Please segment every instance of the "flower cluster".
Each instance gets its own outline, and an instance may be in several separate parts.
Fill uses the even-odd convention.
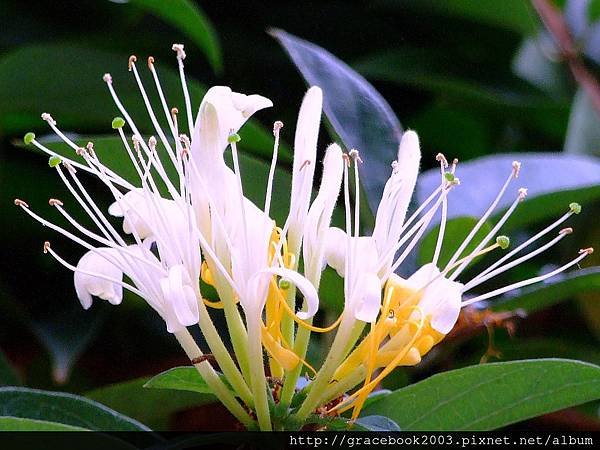
[[[295,132],[291,195],[287,220],[279,227],[270,216],[272,196],[278,187],[273,185],[282,122],[273,124],[274,145],[264,204],[256,205],[244,195],[237,132],[255,112],[273,105],[270,100],[259,95],[243,95],[221,85],[208,90],[194,116],[185,79],[183,46],[174,44],[185,101],[185,118],[181,126],[179,109],[168,106],[152,56],[147,60],[160,103],[156,112],[139,75],[135,55],[129,59],[129,68],[138,86],[156,135],[144,137],[122,104],[109,73],[102,77],[121,116],[111,122],[138,177],[129,180],[104,164],[90,143],[82,148],[61,131],[53,117],[46,113],[41,116],[55,133],[74,150],[71,157],[57,154],[28,133],[24,140],[50,156],[50,164],[95,227],[89,229],[74,218],[67,203],[53,198],[49,203],[65,218],[66,227],[44,219],[19,198],[14,203],[36,220],[88,250],[76,265],[67,261],[46,241],[43,250],[74,273],[75,291],[85,310],[96,296],[116,305],[122,302],[124,288],[143,298],[162,318],[207,383],[236,418],[247,427],[269,430],[293,417],[293,423],[302,424],[316,411],[335,415],[351,408],[356,419],[369,393],[396,367],[414,365],[452,330],[462,308],[552,276],[578,263],[593,250],[584,248],[571,262],[546,274],[485,293],[469,294],[472,289],[555,245],[573,230],[563,227],[553,239],[523,256],[516,256],[555,229],[581,208],[573,203],[561,218],[515,248],[467,282],[458,280],[474,259],[495,249],[508,247],[508,238],[497,233],[526,195],[526,189],[516,189],[514,201],[484,238],[475,239],[519,173],[520,164],[515,161],[498,195],[446,264],[440,264],[450,192],[459,185],[456,160],[450,164],[440,153],[440,186],[409,216],[407,212],[417,179],[421,155],[417,133],[408,130],[403,135],[369,235],[361,234],[359,151],[332,144],[324,151],[321,184],[312,198],[323,97],[322,89],[310,87],[301,105]],[[324,267],[331,266],[344,281],[344,309],[336,321],[324,329],[311,323],[319,308],[319,288]],[[439,213],[442,219],[432,260],[406,279],[395,274]],[[80,172],[97,177],[115,199],[108,209],[109,216],[123,218],[121,233],[85,187]],[[321,367],[317,371],[305,361],[311,334],[335,331],[335,337]],[[204,356],[186,327],[198,324],[227,384]],[[345,229],[330,226],[341,193],[345,214]],[[218,330],[211,319],[210,309],[223,309],[228,330]],[[211,302],[202,295],[202,285],[214,286],[220,300]],[[297,381],[305,366],[311,375],[311,381],[300,392]],[[226,348],[222,334],[227,332],[234,355]],[[224,156],[230,150],[233,164],[229,167]],[[164,115],[166,130],[160,127],[158,115]]]

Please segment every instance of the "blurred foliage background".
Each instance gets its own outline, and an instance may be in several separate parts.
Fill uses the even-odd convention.
[[[239,92],[259,93],[272,99],[276,107],[261,112],[243,132],[248,191],[259,199],[272,146],[269,129],[275,119],[285,122],[282,138],[287,144],[280,166],[276,215],[285,213],[290,156],[296,114],[306,86],[290,58],[267,30],[275,26],[327,49],[368,79],[390,104],[404,128],[416,129],[422,140],[423,170],[434,167],[438,151],[464,162],[501,153],[548,152],[549,162],[532,166],[536,180],[549,183],[542,200],[520,214],[518,240],[553,220],[545,211],[566,211],[569,201],[581,201],[585,211],[571,222],[578,233],[554,251],[518,269],[519,280],[567,261],[581,248],[598,243],[599,186],[600,166],[591,156],[600,154],[600,120],[590,90],[572,77],[572,61],[580,61],[592,78],[600,75],[600,1],[568,0],[551,3],[573,39],[573,54],[567,54],[541,22],[533,3],[523,0],[412,0],[268,2],[234,1],[65,1],[57,2],[4,0],[0,8],[0,218],[2,256],[0,266],[0,382],[84,394],[155,427],[178,429],[214,427],[223,416],[173,413],[212,401],[211,395],[140,390],[145,378],[186,361],[162,322],[139,298],[127,297],[119,308],[97,300],[90,311],[82,311],[72,285],[72,275],[42,253],[42,243],[49,238],[71,262],[83,253],[24,216],[12,203],[17,196],[48,217],[57,218],[46,202],[49,197],[65,199],[67,194],[44,158],[23,148],[21,136],[29,130],[42,137],[49,132],[39,114],[50,111],[63,130],[86,136],[109,136],[111,119],[118,114],[100,77],[110,71],[129,111],[143,118],[143,106],[127,64],[129,54],[137,54],[142,68],[146,56],[153,55],[171,103],[182,106],[172,42],[186,44],[186,69],[196,109],[206,86],[227,85]],[[582,276],[560,278],[536,290],[520,293],[508,309],[525,308],[528,317],[510,319],[492,333],[499,360],[556,356],[600,363],[600,272],[592,267]],[[478,363],[488,348],[488,332],[480,316],[462,329],[418,368],[396,372],[383,387],[397,388],[437,371]],[[537,427],[598,428],[598,404],[537,419]],[[483,180],[504,177],[507,169],[492,159],[479,170]],[[457,207],[468,212],[472,202],[490,203],[476,188]],[[333,318],[339,306],[339,300],[328,291],[324,303]],[[108,193],[91,184],[99,205],[109,205]],[[569,158],[576,158],[586,181],[578,183],[578,174],[569,168]],[[107,159],[120,150],[106,137]],[[585,267],[599,265],[597,253],[585,261]],[[330,139],[324,129],[319,144],[321,152]],[[152,132],[150,121],[137,120],[143,131]],[[138,403],[126,400],[134,390]],[[161,411],[153,411],[155,402],[162,402]],[[354,99],[337,99],[350,106]]]

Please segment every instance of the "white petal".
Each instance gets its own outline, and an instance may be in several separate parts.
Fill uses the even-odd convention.
[[[92,304],[92,296],[97,296],[102,299],[106,300],[115,305],[121,303],[123,295],[122,288],[120,284],[101,278],[75,271],[74,274],[74,283],[77,295],[84,309],[88,309]],[[83,255],[77,265],[77,269],[88,272],[92,272],[116,280],[121,280],[123,276],[121,269],[105,259],[101,254],[103,253],[109,258],[118,260],[118,251],[107,248],[101,248],[94,252],[90,251]]]
[[[385,254],[387,250],[398,242],[407,211],[416,183],[421,156],[418,136],[415,132],[409,130],[403,134],[398,152],[398,158],[395,162],[392,173],[385,187],[377,212],[373,236],[377,243],[378,250],[381,255]]]
[[[327,149],[323,163],[323,173],[318,194],[309,210],[305,225],[303,244],[303,252],[305,272],[313,283],[317,283],[320,278],[320,273],[324,266],[325,241],[327,229],[329,228],[333,212],[340,190],[343,174],[343,158],[341,148],[336,144],[332,144]]]
[[[296,314],[298,318],[305,320],[312,317],[317,313],[319,302],[318,294],[312,283],[304,277],[295,271],[289,269],[272,267],[274,268],[267,268],[260,271],[255,277],[265,274],[270,274],[282,277],[294,284],[302,293],[306,302],[308,311],[304,312],[299,312]]]
[[[177,332],[185,327],[198,323],[199,315],[197,301],[193,288],[189,284],[188,278],[183,265],[177,265],[170,268],[168,277],[160,280],[160,285],[163,295],[164,302],[162,316],[166,323],[169,332]]]
[[[345,277],[346,245],[346,233],[342,230],[336,227],[331,227],[327,232],[325,240],[325,259],[328,265],[335,269],[341,277]],[[353,262],[357,267],[360,272],[373,272],[377,269],[378,263],[378,254],[374,239],[369,236],[359,236],[358,238],[350,237],[351,247],[356,241],[356,261]]]
[[[381,306],[381,282],[378,276],[373,273],[364,273],[359,277],[356,288],[352,295],[353,295],[352,305],[350,305],[352,311],[356,319],[366,322],[373,322],[377,319]]]
[[[299,112],[295,135],[291,201],[290,206],[290,215],[288,234],[292,241],[299,242],[300,241],[312,191],[313,179],[315,168],[317,143],[321,117],[323,95],[320,88],[313,86],[307,92],[304,98]]]

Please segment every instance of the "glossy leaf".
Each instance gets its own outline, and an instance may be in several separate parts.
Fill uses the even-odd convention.
[[[500,216],[505,209],[516,199],[518,189],[525,186],[528,190],[528,196],[517,208],[514,214],[500,231],[504,233],[539,221],[558,217],[568,211],[568,205],[572,202],[579,202],[585,208],[587,204],[600,197],[600,160],[591,156],[548,153],[526,153],[524,154],[508,154],[488,156],[458,164],[457,175],[462,183],[449,194],[448,217],[471,216],[480,217],[492,203],[511,171],[512,161],[517,160],[523,164],[518,179],[512,181],[492,218]],[[439,185],[439,169],[432,169],[419,176],[415,200],[420,203]]]
[[[150,380],[145,377],[94,389],[85,393],[85,397],[103,404],[144,423],[156,430],[168,430],[170,417],[178,411],[211,403],[218,402],[214,395],[188,392],[177,392],[172,390],[144,389],[144,385]]]
[[[600,118],[599,114],[594,108],[587,94],[581,88],[577,92],[573,100],[569,121],[567,135],[565,139],[564,151],[568,153],[581,154],[600,155]]]
[[[203,50],[214,70],[219,73],[222,71],[223,66],[221,51],[216,32],[211,22],[197,4],[189,0],[173,0],[166,2],[159,0],[130,0],[132,4],[155,15],[179,30],[192,40],[199,48]]]
[[[375,414],[387,416],[398,424],[402,430],[455,431],[479,431],[495,429],[536,416],[594,400],[600,399],[600,367],[578,361],[555,359],[540,359],[479,365],[437,374],[425,380],[376,399],[364,409],[363,415]]]
[[[212,394],[212,391],[194,367],[177,367],[168,370],[157,375],[152,378],[143,385],[144,388],[159,389],[168,389],[190,391],[206,394]]]
[[[17,417],[8,417],[2,416],[0,419],[0,431],[89,431],[88,429],[65,424],[61,423],[42,420],[32,419]]]
[[[0,416],[10,416],[33,419],[52,421],[83,428],[100,431],[151,431],[148,427],[139,422],[121,414],[97,402],[75,395],[67,393],[46,391],[17,387],[2,387],[0,391]]]
[[[359,418],[355,423],[369,431],[375,431],[379,432],[386,431],[401,431],[400,427],[392,420],[390,418],[383,416],[373,415],[371,416],[364,416]]]
[[[596,292],[600,291],[600,267],[588,267],[583,269],[573,271],[550,279],[543,283],[530,286],[514,292],[509,296],[494,300],[491,304],[492,309],[498,311],[508,311],[520,309],[530,313],[549,307],[557,303],[573,298],[574,293],[580,294],[586,292]]]
[[[359,167],[362,177],[362,185],[366,193],[371,211],[376,211],[386,181],[389,176],[391,162],[396,159],[398,146],[402,131],[399,121],[389,105],[377,91],[360,75],[339,59],[321,47],[281,30],[272,30],[271,33],[284,48],[308,84],[320,86],[324,95],[323,106],[324,112],[333,129],[348,150],[353,148],[358,149],[364,162]]]

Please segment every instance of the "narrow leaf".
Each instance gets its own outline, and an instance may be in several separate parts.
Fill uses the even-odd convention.
[[[194,367],[177,367],[168,370],[152,378],[144,384],[143,388],[164,389],[169,389],[191,391],[206,394],[212,394],[212,391],[208,385],[203,379]]]

